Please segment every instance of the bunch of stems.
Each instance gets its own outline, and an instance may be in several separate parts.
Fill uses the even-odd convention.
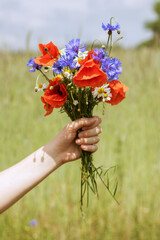
[[[89,118],[93,116],[93,108],[100,102],[94,98],[91,91],[91,87],[80,88],[76,86],[73,84],[68,84],[67,88],[68,95],[67,100],[62,109],[62,111],[66,112],[72,121],[73,121],[80,118],[85,117]],[[90,152],[88,152],[81,150],[81,178],[80,203],[81,211],[83,208],[85,195],[86,197],[87,207],[89,203],[89,192],[92,191],[98,198],[98,193],[97,182],[96,178],[99,177],[99,178],[107,189],[116,201],[117,201],[112,193],[109,188],[109,185],[105,183],[102,176],[104,176],[105,175],[103,171],[102,167],[96,167],[93,163],[93,154]],[[77,104],[75,106],[75,100]]]

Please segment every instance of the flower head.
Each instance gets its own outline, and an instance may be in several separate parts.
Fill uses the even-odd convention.
[[[66,67],[70,67],[68,68],[73,69],[75,67],[75,63],[73,61],[73,57],[70,53],[67,53],[63,54],[59,60],[55,63],[53,65],[53,72],[58,74],[62,73],[64,68]]]
[[[78,52],[80,51],[81,52],[87,51],[86,50],[85,44],[81,46],[81,44],[80,39],[73,39],[67,43],[65,47],[66,47],[66,52],[70,53],[73,57],[78,56]]]
[[[99,65],[95,63],[93,59],[87,60],[84,64],[75,75],[73,78],[73,83],[79,87],[99,87],[103,85],[103,84],[107,82],[107,75],[100,69]]]
[[[42,65],[39,65],[34,62],[34,59],[36,58],[32,58],[28,61],[27,66],[27,67],[31,67],[32,68],[28,71],[33,72],[35,72],[36,69],[39,70],[42,68]]]
[[[106,24],[102,23],[102,27],[104,31],[105,30],[106,32],[106,30],[110,31],[119,30],[120,28],[119,22],[118,24],[117,22],[115,26],[112,26],[112,25],[108,23]]]
[[[44,109],[46,112],[44,116],[46,116],[52,113],[53,112],[53,108],[50,104],[46,102],[44,97],[41,96],[41,100],[43,104],[44,102]]]
[[[94,54],[92,55],[93,59],[94,59],[101,63],[103,59],[107,56],[107,53],[104,48],[100,48],[99,50],[99,48],[95,48],[94,50]]]
[[[66,69],[65,68],[63,73],[65,77],[71,80],[72,80],[73,76],[73,72],[72,74],[71,70]]]
[[[111,90],[109,86],[109,84],[105,84],[100,87],[95,87],[92,91],[93,97],[95,98],[102,99],[103,102],[111,100],[112,94],[111,95]]]
[[[37,84],[35,88],[36,93],[38,91],[44,91],[46,88],[47,87],[45,83],[43,84],[39,83],[41,84]]]
[[[122,69],[120,60],[116,58],[112,58],[114,59],[107,57],[103,59],[102,62],[102,67],[101,65],[102,70],[106,73],[108,77],[108,81],[114,80],[118,80],[119,78],[119,74],[123,73],[122,72]]]
[[[107,102],[111,104],[112,105],[116,105],[122,101],[125,97],[126,92],[128,91],[128,87],[124,85],[124,84],[119,81],[116,80],[112,80],[114,81],[111,81],[108,83],[111,90],[112,97],[111,99],[106,101]]]
[[[62,60],[61,62],[60,60],[56,62],[53,64],[53,72],[56,74],[61,74],[63,71],[64,64]]]
[[[96,56],[96,54],[94,50],[92,50],[94,49],[90,50],[85,58],[79,61],[79,63],[81,66],[85,64],[87,61],[92,59],[93,60],[95,61],[93,62],[99,65],[99,61],[98,61],[95,59],[93,59],[93,56]]]
[[[88,55],[88,51],[80,52],[79,50],[77,57],[75,57],[73,61],[75,64],[75,68],[78,69],[81,67],[80,61],[83,61]]]
[[[59,78],[55,78],[54,80],[50,80],[50,82],[46,90],[45,91],[43,98],[43,100],[53,108],[58,108],[62,106],[65,102],[67,98],[67,91],[65,85],[62,83],[61,83]]]
[[[40,65],[46,66],[50,66],[53,65],[54,62],[58,60],[59,52],[57,47],[51,42],[45,45],[46,44],[39,44],[39,48],[42,54],[42,56],[40,57],[35,58],[34,61],[36,63]]]
[[[32,219],[28,224],[30,226],[37,226],[37,224],[38,224],[36,219]]]

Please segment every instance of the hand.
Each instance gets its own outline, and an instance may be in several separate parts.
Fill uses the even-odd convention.
[[[70,123],[62,129],[62,131],[50,142],[44,147],[44,149],[49,155],[53,157],[55,161],[59,163],[60,165],[64,163],[78,159],[81,157],[81,149],[85,151],[94,152],[99,148],[95,145],[95,144],[99,142],[100,139],[98,135],[100,134],[102,130],[100,126],[99,125],[102,121],[100,117],[96,116],[95,117],[89,118],[82,118],[77,120]],[[82,131],[77,134],[77,132],[80,128]]]

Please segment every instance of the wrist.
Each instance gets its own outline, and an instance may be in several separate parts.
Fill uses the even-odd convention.
[[[56,142],[54,140],[54,139],[52,140],[45,145],[44,144],[43,150],[48,156],[49,157],[50,157],[55,164],[54,170],[55,169],[59,167],[63,164],[63,160],[61,159],[61,155],[58,150],[56,146]]]

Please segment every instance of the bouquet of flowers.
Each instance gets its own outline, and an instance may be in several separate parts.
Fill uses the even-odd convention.
[[[52,113],[54,108],[60,108],[61,112],[66,112],[72,121],[84,117],[92,117],[94,107],[102,102],[103,104],[108,103],[112,105],[115,105],[119,103],[125,98],[125,94],[128,89],[128,87],[118,80],[122,70],[120,59],[110,57],[113,44],[112,36],[114,31],[120,34],[120,26],[117,22],[113,27],[112,22],[113,18],[112,17],[109,24],[102,24],[103,31],[107,31],[107,41],[106,45],[101,44],[100,48],[93,48],[93,43],[90,51],[87,51],[85,45],[81,43],[80,39],[73,39],[66,44],[64,49],[60,50],[51,42],[47,44],[39,44],[39,48],[43,56],[29,59],[27,66],[32,68],[28,71],[34,72],[37,71],[43,76],[46,81],[46,83],[39,82],[39,74],[36,81],[35,92],[43,91],[45,95],[41,96],[41,100],[44,105],[45,115],[46,116]],[[113,193],[109,188],[109,184],[105,182],[104,178],[106,171],[104,172],[102,167],[96,167],[93,163],[93,157],[91,153],[82,150],[82,154],[81,161],[82,165],[81,170],[81,206],[82,208],[85,192],[89,197],[89,189],[98,196],[96,177],[99,177],[102,182],[114,198],[117,187],[117,183]],[[122,38],[122,36],[116,40],[116,42]]]

